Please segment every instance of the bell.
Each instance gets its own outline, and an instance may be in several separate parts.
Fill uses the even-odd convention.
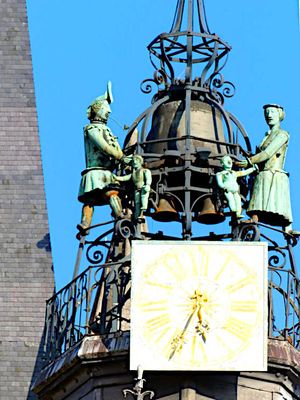
[[[159,201],[158,205],[155,211],[151,216],[154,220],[161,222],[179,221],[179,217],[178,213],[175,208],[173,201],[171,198],[165,199],[167,198],[160,198]]]
[[[215,206],[212,201],[211,197],[205,197],[200,205],[200,210],[202,210],[195,214],[195,220],[196,220],[200,223],[206,224],[208,225],[213,224],[217,224],[222,222],[226,219],[225,218],[224,214],[219,211],[217,211]]]
[[[166,151],[178,151],[180,155],[185,153],[185,143],[182,139],[186,134],[186,119],[185,100],[173,100],[163,104],[156,109],[153,115],[151,129],[147,137],[146,141],[155,141],[146,145],[145,149],[145,153],[165,154]],[[196,100],[192,100],[190,111],[190,127],[192,139],[192,144],[194,148],[200,147],[205,149],[213,155],[224,154],[228,152],[226,147],[219,142],[225,142],[222,118],[221,112],[217,109],[209,104]],[[161,165],[164,162],[160,161]]]

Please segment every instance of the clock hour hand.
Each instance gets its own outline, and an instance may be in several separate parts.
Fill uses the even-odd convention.
[[[205,343],[207,338],[207,333],[209,330],[209,325],[205,322],[198,322],[197,326],[196,327],[196,331],[202,338]]]
[[[208,301],[206,297],[201,293],[197,290],[196,289],[193,299],[196,303],[197,307],[197,312],[198,322],[195,328],[197,332],[202,338],[205,343],[206,341],[206,335],[209,329],[209,328],[208,324],[204,321],[202,313],[202,306]]]

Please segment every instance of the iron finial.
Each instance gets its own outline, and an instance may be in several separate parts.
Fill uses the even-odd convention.
[[[148,396],[149,396],[150,399],[153,399],[154,395],[154,391],[148,391],[142,392],[143,387],[145,380],[144,378],[143,380],[143,370],[141,365],[138,365],[137,370],[137,378],[135,378],[136,383],[133,388],[133,390],[129,389],[124,389],[123,391],[123,395],[125,399],[127,396],[127,394],[131,394],[137,400],[142,400]]]

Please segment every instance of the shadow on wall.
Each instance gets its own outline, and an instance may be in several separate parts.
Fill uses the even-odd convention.
[[[45,249],[45,251],[50,252],[51,252],[51,250],[50,235],[48,232],[41,240],[36,243],[38,244],[36,244],[39,249]]]
[[[32,375],[28,394],[26,400],[36,400],[39,398],[32,392],[31,388],[36,380],[43,366],[44,350],[45,352],[44,346],[46,341],[45,334],[45,326],[42,334],[36,358],[35,364]],[[43,238],[36,243],[37,248],[44,250],[47,252],[51,252],[50,234],[46,233]],[[56,291],[56,290],[55,286],[52,295],[54,295]],[[46,312],[46,302],[44,305]],[[53,266],[52,264],[51,270],[53,271]]]

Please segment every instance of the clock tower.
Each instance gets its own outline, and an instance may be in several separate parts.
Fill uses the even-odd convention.
[[[83,170],[79,200],[83,202],[83,218],[78,226],[79,252],[73,281],[47,301],[44,350],[45,365],[34,384],[34,390],[40,399],[122,399],[128,395],[137,399],[150,398],[165,400],[201,400],[300,399],[299,306],[299,282],[293,252],[300,234],[293,230],[289,196],[289,181],[284,165],[289,136],[280,126],[285,114],[281,105],[271,103],[264,106],[264,114],[270,129],[255,153],[250,139],[239,119],[227,110],[226,99],[234,96],[235,86],[222,75],[231,47],[208,27],[203,0],[178,0],[173,24],[169,32],[158,35],[148,46],[152,64],[155,68],[154,76],[142,82],[142,92],[153,94],[151,105],[132,123],[121,151],[109,131],[107,110],[112,98],[112,85],[89,106],[89,123],[85,129],[85,142],[93,144],[94,163]],[[114,216],[113,220],[92,222],[92,207],[110,203]],[[87,268],[78,275],[78,263],[87,261]],[[218,224],[220,233],[213,232]],[[109,163],[102,160],[109,155]],[[146,224],[151,219],[151,230]]]

